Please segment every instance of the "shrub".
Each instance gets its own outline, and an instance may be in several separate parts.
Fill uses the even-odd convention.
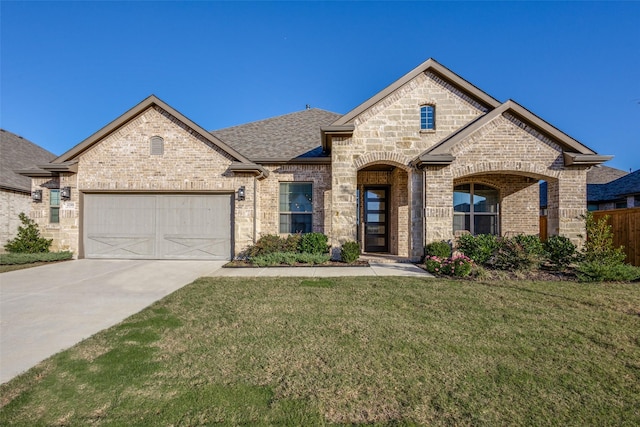
[[[497,248],[498,245],[496,236],[488,234],[483,234],[474,236],[470,234],[464,234],[457,239],[457,250],[471,259],[478,264],[485,264],[489,259]]]
[[[254,245],[248,248],[246,252],[247,256],[252,257],[271,254],[277,252],[284,252],[286,245],[286,241],[277,235],[262,235]]]
[[[291,234],[286,237],[283,242],[282,247],[282,251],[287,252],[300,252],[300,245],[303,234],[297,233],[295,234]]]
[[[553,235],[546,240],[543,245],[545,253],[545,256],[549,263],[549,267],[554,270],[561,271],[566,269],[576,258],[576,246],[566,237],[557,235]]]
[[[632,281],[640,279],[640,267],[637,267],[622,263],[609,263],[598,261],[584,261],[579,264],[576,269],[576,274],[579,280],[583,282],[610,281]]]
[[[468,257],[464,255],[458,255],[447,259],[442,262],[441,269],[442,274],[459,277],[463,277],[468,276],[471,272],[473,265],[473,261]]]
[[[5,244],[5,249],[11,253],[48,253],[53,239],[46,239],[41,237],[39,231],[37,224],[24,213],[20,213],[19,216],[22,225],[18,227],[18,232],[16,237]]]
[[[521,234],[513,237],[513,240],[523,247],[524,250],[529,254],[540,257],[543,257],[545,253],[543,244],[540,240],[539,236],[535,235],[529,235]]]
[[[611,227],[608,223],[608,214],[596,221],[592,212],[588,212],[584,217],[586,225],[586,241],[582,251],[582,260],[585,262],[592,262],[597,261],[606,264],[618,264],[622,263],[626,257],[622,247],[614,248],[613,243],[613,234]]]
[[[328,237],[322,233],[315,233],[311,233],[303,234],[300,241],[300,252],[304,253],[319,254],[327,253],[329,250],[327,243]]]
[[[360,254],[360,246],[358,242],[352,241],[348,241],[343,244],[341,250],[341,258],[343,262],[350,263],[355,262],[359,258]]]
[[[448,242],[444,241],[437,242],[433,242],[426,245],[424,249],[426,257],[433,256],[441,258],[447,258],[451,257],[452,249]]]
[[[330,257],[328,254],[315,254],[288,252],[273,252],[268,254],[260,255],[251,258],[251,263],[259,267],[263,267],[281,265],[294,265],[298,263],[313,264],[322,264],[328,261]]]
[[[429,273],[436,274],[441,274],[441,270],[443,259],[439,257],[435,256],[427,256],[424,262],[425,268]]]
[[[508,271],[526,270],[530,270],[539,266],[542,259],[542,245],[539,249],[532,239],[528,239],[529,236],[516,236],[512,238],[502,238],[497,240],[497,248],[486,264],[496,269]]]
[[[61,252],[31,253],[16,253],[0,254],[0,265],[19,265],[40,262],[52,262],[72,259],[73,255],[71,251],[63,251]]]

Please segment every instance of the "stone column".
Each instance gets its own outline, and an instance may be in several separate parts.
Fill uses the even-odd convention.
[[[449,166],[427,166],[424,170],[424,211],[425,233],[424,244],[436,241],[453,239],[453,179],[450,171]]]
[[[357,182],[357,170],[353,163],[353,156],[349,150],[349,144],[352,138],[337,138],[333,140],[332,159],[331,220],[330,218],[331,228],[330,243],[332,247],[332,256],[335,260],[340,257],[340,249],[343,243],[347,241],[356,241],[357,237],[357,226],[356,222],[357,218],[357,202],[356,198]]]
[[[424,229],[424,219],[423,212],[424,208],[423,179],[423,175],[422,171],[416,170],[410,170],[408,178],[408,188],[410,213],[409,220],[409,234],[410,256],[412,260],[417,261],[424,255],[424,237],[423,233]]]

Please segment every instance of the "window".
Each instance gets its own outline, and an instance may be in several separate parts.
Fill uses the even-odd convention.
[[[155,136],[151,138],[150,143],[150,154],[153,155],[163,155],[164,151],[164,139],[158,136]]]
[[[420,126],[421,130],[435,130],[435,107],[432,105],[425,105],[420,107]]]
[[[465,184],[454,187],[454,231],[466,230],[473,234],[499,234],[499,195],[498,190],[488,186],[479,184]]]
[[[60,189],[50,189],[50,208],[49,223],[59,223],[59,217],[60,195]]]
[[[312,232],[312,216],[313,208],[312,183],[289,182],[291,183],[280,183],[279,205],[280,217],[280,233],[307,233]]]

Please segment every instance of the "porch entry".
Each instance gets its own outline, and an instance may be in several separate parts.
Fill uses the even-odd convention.
[[[364,187],[364,248],[365,252],[389,252],[389,218],[388,187],[383,187],[378,186],[374,187]]]

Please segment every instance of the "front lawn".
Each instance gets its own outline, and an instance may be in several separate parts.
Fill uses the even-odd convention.
[[[304,425],[364,423],[450,425],[640,425],[640,289],[637,284],[581,284],[570,282],[479,282],[410,278],[360,278],[319,279],[287,278],[258,279],[202,278],[118,325],[46,361],[25,374],[0,387],[0,425],[240,425]]]

